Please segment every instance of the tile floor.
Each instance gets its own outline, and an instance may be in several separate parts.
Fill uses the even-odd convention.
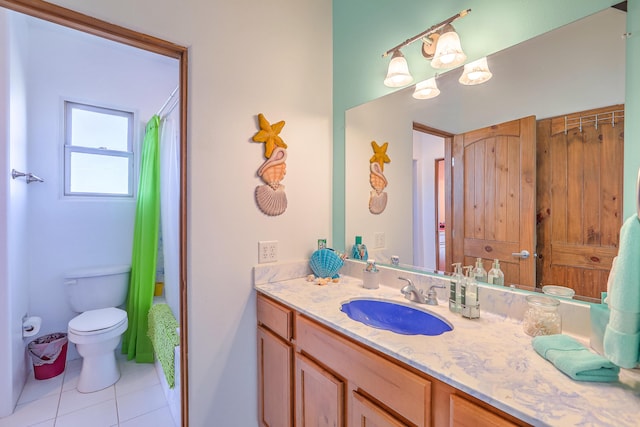
[[[13,414],[0,419],[0,427],[86,427],[175,427],[173,420],[153,364],[138,364],[133,361],[127,361],[125,356],[117,355],[122,377],[116,384],[106,389],[92,393],[84,394],[77,391],[76,387],[81,365],[81,359],[69,361],[64,373],[48,380],[35,380],[32,373],[26,383]]]

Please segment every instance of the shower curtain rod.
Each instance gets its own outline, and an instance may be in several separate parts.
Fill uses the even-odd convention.
[[[171,93],[167,100],[166,101],[158,111],[157,114],[159,117],[163,111],[167,106],[176,94],[179,88],[179,84]]]
[[[161,121],[168,117],[175,108],[178,104],[179,106],[179,99],[175,99],[175,101],[168,107],[163,111],[161,116],[159,116]]]

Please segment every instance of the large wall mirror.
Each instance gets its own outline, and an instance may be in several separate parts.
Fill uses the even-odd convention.
[[[490,228],[482,213],[464,216],[464,211],[496,197],[486,197],[457,203],[454,198],[457,187],[470,176],[469,154],[461,136],[483,129],[493,131],[497,125],[531,117],[535,141],[534,151],[516,159],[514,165],[534,156],[534,176],[518,172],[511,180],[530,181],[533,189],[524,202],[534,207],[522,218],[501,216],[505,233],[527,227],[533,231],[531,247],[509,246],[510,255],[525,248],[529,253],[531,283],[521,287],[528,288],[549,284],[575,287],[577,296],[597,299],[604,290],[611,260],[616,255],[622,211],[622,158],[624,118],[625,42],[626,12],[612,7],[489,56],[487,61],[494,77],[482,85],[464,86],[459,83],[460,68],[436,76],[441,95],[430,100],[415,100],[409,87],[346,111],[346,158],[345,247],[349,250],[356,236],[362,236],[371,256],[384,265],[397,255],[401,267],[433,272],[451,271],[451,262],[469,263],[482,256],[485,269],[489,269],[491,260],[499,251],[493,243],[470,238],[469,232]],[[387,180],[388,203],[385,210],[376,216],[369,211],[369,160],[372,156],[371,141],[389,144],[387,153],[391,160],[383,169]],[[525,281],[513,271],[522,260],[514,256],[503,268],[510,277],[505,284],[522,285]],[[518,191],[505,183],[505,196],[521,200]],[[472,239],[479,248],[477,255],[460,247]],[[476,177],[476,189],[483,182],[493,180]],[[565,202],[562,211],[556,202],[562,198]],[[490,145],[483,145],[482,153],[491,151]],[[468,197],[469,191],[463,188],[462,197]],[[549,236],[551,222],[555,235]],[[511,166],[500,166],[505,173]],[[557,234],[564,233],[564,242]]]
[[[39,187],[30,186],[27,213],[34,212],[23,237],[30,243],[28,257],[38,260],[38,268],[29,268],[28,285],[33,288],[32,282],[42,283],[47,289],[28,289],[30,310],[43,314],[43,322],[63,331],[72,316],[67,303],[62,278],[65,270],[95,267],[112,264],[130,264],[136,198],[65,198],[60,188],[61,111],[61,105],[68,101],[130,111],[134,114],[134,163],[138,164],[146,124],[156,113],[160,118],[161,217],[164,224],[161,228],[156,277],[157,282],[164,280],[164,288],[153,301],[167,304],[179,324],[180,345],[173,370],[160,390],[164,378],[158,373],[160,395],[165,394],[167,406],[176,425],[188,425],[187,308],[186,228],[187,184],[186,122],[187,88],[187,48],[93,18],[46,2],[34,1],[0,0],[0,12],[9,24],[7,43],[12,65],[8,79],[11,83],[9,98],[24,100],[24,109],[16,113],[28,128],[23,161],[29,168],[38,169],[46,181]],[[9,138],[10,152],[23,150],[14,146],[13,138]],[[120,385],[128,373],[121,368]],[[132,171],[136,177],[139,170],[137,164]],[[156,367],[146,364],[154,372]]]

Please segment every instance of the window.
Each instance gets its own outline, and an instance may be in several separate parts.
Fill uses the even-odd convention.
[[[64,147],[65,195],[82,196],[110,196],[133,197],[133,113],[129,112],[76,103],[66,101],[65,106],[65,143]]]

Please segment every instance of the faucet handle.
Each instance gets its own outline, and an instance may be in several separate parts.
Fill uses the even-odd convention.
[[[443,285],[431,285],[427,294],[427,299],[426,303],[429,305],[438,305],[437,294],[435,290],[437,288],[445,288],[445,286]]]
[[[408,286],[409,285],[413,286],[413,284],[411,280],[407,278],[399,276],[398,279],[401,280],[408,282]]]

